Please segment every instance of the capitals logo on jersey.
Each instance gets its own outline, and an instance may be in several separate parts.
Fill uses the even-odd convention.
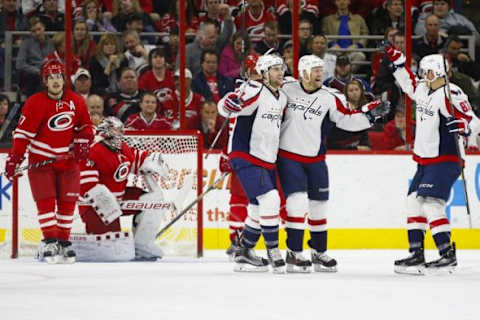
[[[276,122],[277,127],[280,128],[280,126],[282,118],[282,108],[278,106],[271,106],[269,110],[261,115],[261,118],[264,119],[270,120],[272,122]]]
[[[323,115],[321,110],[322,106],[320,105],[316,108],[313,107],[314,104],[318,98],[319,97],[315,97],[314,99],[309,98],[305,98],[301,97],[303,98],[295,98],[293,102],[289,102],[286,107],[294,111],[304,112],[303,113],[303,117],[305,120],[309,119],[313,119],[313,116],[319,116]]]
[[[416,110],[420,115],[420,120],[423,121],[427,119],[427,117],[432,117],[434,114],[433,110],[432,112],[433,105],[431,104],[432,98],[429,98],[425,99],[418,99],[417,102]]]

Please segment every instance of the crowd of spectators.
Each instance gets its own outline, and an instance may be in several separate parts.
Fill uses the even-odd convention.
[[[72,45],[73,57],[71,81],[73,89],[85,98],[93,120],[97,123],[105,116],[114,115],[124,121],[127,129],[144,130],[175,130],[179,128],[179,75],[178,64],[179,0],[72,0]],[[382,126],[377,127],[374,134],[363,132],[353,135],[337,130],[333,132],[328,142],[330,148],[366,150],[379,147],[393,149],[405,149],[405,124],[401,127],[399,117],[405,114],[404,99],[389,69],[391,63],[381,50],[362,50],[380,48],[380,40],[368,39],[368,35],[380,35],[405,52],[405,16],[403,0],[302,0],[299,19],[299,54],[315,54],[324,60],[324,84],[344,92],[352,109],[379,96],[387,97],[394,107]],[[207,147],[213,140],[223,121],[216,112],[215,103],[228,92],[234,89],[235,80],[242,78],[242,66],[247,55],[253,53],[262,54],[272,49],[284,57],[289,76],[293,69],[292,16],[293,0],[186,0],[187,43],[186,48],[185,128],[201,130]],[[65,58],[65,0],[0,0],[0,30],[30,31],[30,36],[14,36],[13,43],[15,50],[12,80],[18,83],[24,95],[28,97],[41,89],[40,69],[44,61],[54,59],[63,63]],[[468,42],[458,36],[468,35],[474,37],[476,46],[480,46],[479,28],[462,13],[464,1],[438,0],[413,0],[412,29],[417,37],[413,40],[412,69],[416,70],[419,60],[427,54],[445,53],[451,67],[450,80],[460,86],[467,94],[476,112],[479,105],[478,83],[480,79],[480,64],[464,50]],[[3,76],[4,33],[0,32],[0,83]],[[228,139],[224,134],[215,147],[222,148]],[[4,108],[0,105],[0,120],[4,118]],[[46,31],[55,31],[53,36],[46,35]],[[162,34],[144,35],[149,32],[157,32]],[[336,38],[328,36],[353,36]],[[90,32],[102,32],[93,36]]]

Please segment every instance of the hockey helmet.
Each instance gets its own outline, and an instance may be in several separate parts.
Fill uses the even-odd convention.
[[[103,138],[102,142],[114,151],[120,151],[122,144],[124,132],[124,125],[121,120],[113,116],[109,116],[104,118],[100,124],[98,125],[97,130],[98,134]]]
[[[268,70],[272,67],[278,65],[285,67],[283,59],[278,55],[274,54],[270,54],[271,50],[269,50],[263,55],[259,57],[256,63],[255,68],[256,72],[260,75],[264,75],[264,73],[269,71]]]
[[[45,62],[42,68],[42,77],[45,82],[49,75],[55,74],[60,74],[64,75],[65,73],[64,65],[61,63],[57,61],[53,60],[54,61],[49,61]]]
[[[322,59],[315,55],[305,55],[300,58],[300,59],[298,63],[298,68],[299,76],[303,78],[303,74],[305,70],[310,77],[311,70],[316,67],[323,67],[324,63]]]
[[[444,59],[443,55],[439,54],[431,54],[433,55],[428,55],[421,59],[419,66],[419,76],[424,79],[429,80],[426,77],[429,70],[432,70],[434,74],[434,79],[428,81],[432,81],[440,77],[446,76],[449,68],[449,66]],[[445,71],[445,64],[447,69]]]

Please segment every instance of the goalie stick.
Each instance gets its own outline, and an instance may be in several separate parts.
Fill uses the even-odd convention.
[[[211,191],[216,188],[216,187],[223,179],[227,177],[230,172],[225,172],[210,186],[201,194],[193,201],[188,205],[173,219],[157,233],[156,238],[160,237],[163,233],[164,233],[176,222],[181,218],[199,201],[207,194]],[[203,214],[201,213],[196,213],[199,214]]]
[[[460,148],[459,144],[460,142],[458,135],[458,133],[454,132],[454,136],[456,143],[455,143],[458,160],[458,164],[461,174],[464,192],[465,201],[467,213],[469,220],[469,228],[472,229],[472,221],[469,202],[466,179],[465,177]],[[450,88],[450,83],[445,55],[443,55],[443,60],[445,75],[446,87],[445,85],[446,91],[446,95],[449,102],[449,111],[454,118],[454,107],[452,101],[451,93]]]

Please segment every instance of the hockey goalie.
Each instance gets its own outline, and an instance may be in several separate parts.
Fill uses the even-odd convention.
[[[160,154],[138,150],[129,146],[123,141],[124,129],[123,123],[115,117],[107,117],[99,124],[96,138],[90,149],[89,157],[80,163],[80,193],[83,200],[79,206],[79,212],[86,229],[86,235],[73,235],[71,239],[79,261],[108,261],[155,260],[162,257],[162,250],[155,242],[162,216],[169,205],[165,203],[165,207],[156,205],[154,209],[147,209],[140,212],[133,210],[122,210],[120,202],[125,199],[138,199],[139,201],[160,203],[164,200],[162,192],[153,176],[167,177],[169,167],[164,163]],[[127,179],[130,173],[137,175],[142,175],[149,193],[143,193],[142,189],[127,187]],[[134,214],[133,234],[121,231],[120,216]]]

